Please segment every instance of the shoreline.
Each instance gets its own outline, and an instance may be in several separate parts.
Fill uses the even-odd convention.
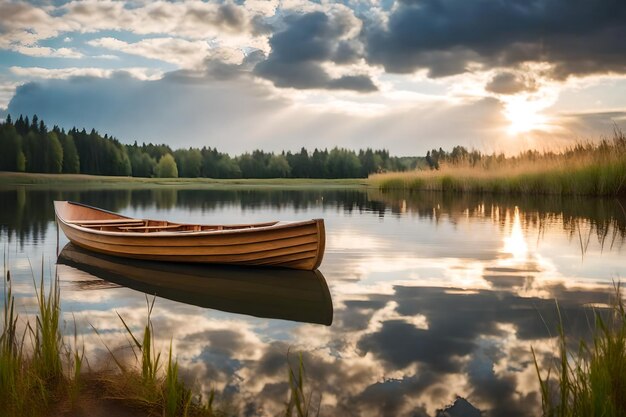
[[[0,187],[17,187],[22,186],[34,189],[42,187],[56,186],[61,187],[65,186],[90,188],[155,188],[168,187],[198,189],[249,188],[276,188],[299,189],[350,188],[366,188],[372,186],[367,178],[345,179],[278,178],[260,179],[262,178],[244,179],[181,178],[152,178],[90,175],[86,174],[55,174],[11,172],[0,172]]]

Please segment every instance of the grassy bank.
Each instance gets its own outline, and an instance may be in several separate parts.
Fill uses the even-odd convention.
[[[154,352],[154,337],[150,316],[152,305],[150,305],[143,334],[140,338],[135,337],[121,317],[122,322],[135,344],[131,346],[136,352],[137,363],[126,364],[117,359],[110,349],[111,358],[118,368],[96,371],[85,368],[85,353],[75,332],[73,343],[66,341],[60,330],[60,295],[58,281],[54,279],[47,293],[44,289],[43,279],[35,290],[38,307],[35,318],[23,320],[15,309],[15,300],[11,292],[10,272],[4,271],[8,282],[5,286],[2,327],[0,335],[0,402],[3,410],[16,417],[23,416],[85,415],[106,413],[115,415],[214,416],[211,402],[194,401],[191,391],[178,376],[178,364],[172,357],[171,347],[165,360],[160,352]]]
[[[370,183],[384,191],[393,190],[420,190],[508,194],[536,194],[609,196],[626,195],[626,137],[623,132],[616,130],[612,139],[597,143],[581,144],[558,153],[550,152],[527,152],[514,157],[486,156],[479,160],[462,160],[451,163],[442,163],[439,170],[422,170],[400,173],[387,173],[370,176]]]
[[[217,405],[213,391],[205,399],[180,377],[178,364],[173,355],[172,347],[164,354],[155,348],[155,334],[151,319],[154,300],[148,301],[146,320],[142,334],[134,334],[122,316],[118,314],[121,326],[126,330],[134,361],[117,357],[118,350],[105,345],[114,368],[95,369],[89,366],[84,348],[81,344],[75,326],[73,336],[63,336],[61,329],[60,290],[57,278],[53,279],[48,291],[44,287],[43,278],[34,288],[38,307],[34,317],[21,317],[16,310],[14,297],[11,290],[10,271],[5,268],[1,279],[3,283],[2,306],[0,321],[0,414],[15,417],[64,416],[94,416],[114,415],[120,417],[160,416],[164,417],[187,416],[209,417],[239,414],[231,404]],[[295,367],[288,362],[289,397],[286,402],[285,417],[312,415],[314,405],[310,401],[311,396],[304,386],[304,367],[301,355]],[[43,277],[43,260],[41,275]]]
[[[570,348],[562,327],[559,328],[558,353],[552,362],[545,364],[539,364],[534,351],[535,365],[541,388],[543,415],[547,417],[626,417],[626,311],[619,285],[617,285],[615,295],[608,313],[603,315],[598,311],[593,312],[595,319],[591,344],[582,340],[577,343],[578,348],[573,350]]]
[[[52,174],[30,173],[0,172],[0,187],[27,186],[31,188],[53,187],[60,188],[66,187],[74,189],[83,187],[91,189],[98,188],[107,189],[152,188],[169,187],[194,189],[247,188],[278,188],[307,189],[330,188],[345,188],[362,187],[368,185],[367,179],[313,179],[291,178],[253,179],[221,179],[199,178],[145,178],[110,176],[102,176],[78,174]]]

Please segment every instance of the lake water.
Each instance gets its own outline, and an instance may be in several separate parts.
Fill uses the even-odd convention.
[[[117,312],[139,333],[146,319],[146,294],[158,294],[152,317],[160,347],[166,350],[171,342],[186,377],[203,390],[215,389],[220,399],[231,402],[241,415],[278,415],[284,408],[288,393],[287,361],[296,362],[301,351],[307,374],[306,389],[313,392],[314,403],[321,400],[321,416],[432,416],[461,395],[487,416],[538,416],[541,401],[530,347],[534,348],[542,365],[549,365],[557,324],[556,298],[567,334],[574,340],[588,335],[594,307],[602,311],[613,292],[613,281],[626,277],[626,202],[610,199],[540,197],[531,199],[429,194],[382,194],[375,190],[191,190],[187,189],[119,190],[33,190],[18,188],[0,191],[0,241],[10,267],[18,308],[27,313],[35,311],[32,268],[39,278],[42,263],[47,280],[56,269],[60,280],[63,318],[68,339],[73,341],[74,323],[93,367],[107,358],[105,344],[122,356],[129,356],[128,339]],[[273,273],[225,268],[179,268],[99,258],[68,246],[65,263],[56,266],[57,254],[68,243],[64,235],[57,236],[52,202],[55,198],[78,201],[136,217],[205,223],[236,223],[325,218],[327,234],[326,253],[319,274],[281,271]],[[185,285],[171,286],[177,278]]]

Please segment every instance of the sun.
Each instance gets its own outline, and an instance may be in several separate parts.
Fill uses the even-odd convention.
[[[538,100],[529,100],[525,97],[510,97],[505,103],[504,115],[509,120],[509,125],[507,130],[510,135],[515,135],[540,129],[544,129],[547,127],[548,117],[540,113],[547,107],[545,102]]]

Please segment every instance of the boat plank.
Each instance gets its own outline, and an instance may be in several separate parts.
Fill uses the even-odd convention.
[[[119,248],[96,242],[87,242],[81,239],[75,241],[83,247],[90,247],[95,250],[117,255],[130,257],[135,256],[148,256],[152,259],[162,257],[166,258],[177,257],[184,261],[190,260],[201,257],[207,261],[220,262],[220,263],[234,261],[248,261],[258,259],[264,259],[285,254],[291,254],[303,250],[317,250],[317,243],[315,242],[270,249],[261,249],[253,252],[245,251],[238,253],[227,252],[209,253],[199,250],[174,252],[168,247],[154,247],[147,249],[135,247],[125,247]]]

